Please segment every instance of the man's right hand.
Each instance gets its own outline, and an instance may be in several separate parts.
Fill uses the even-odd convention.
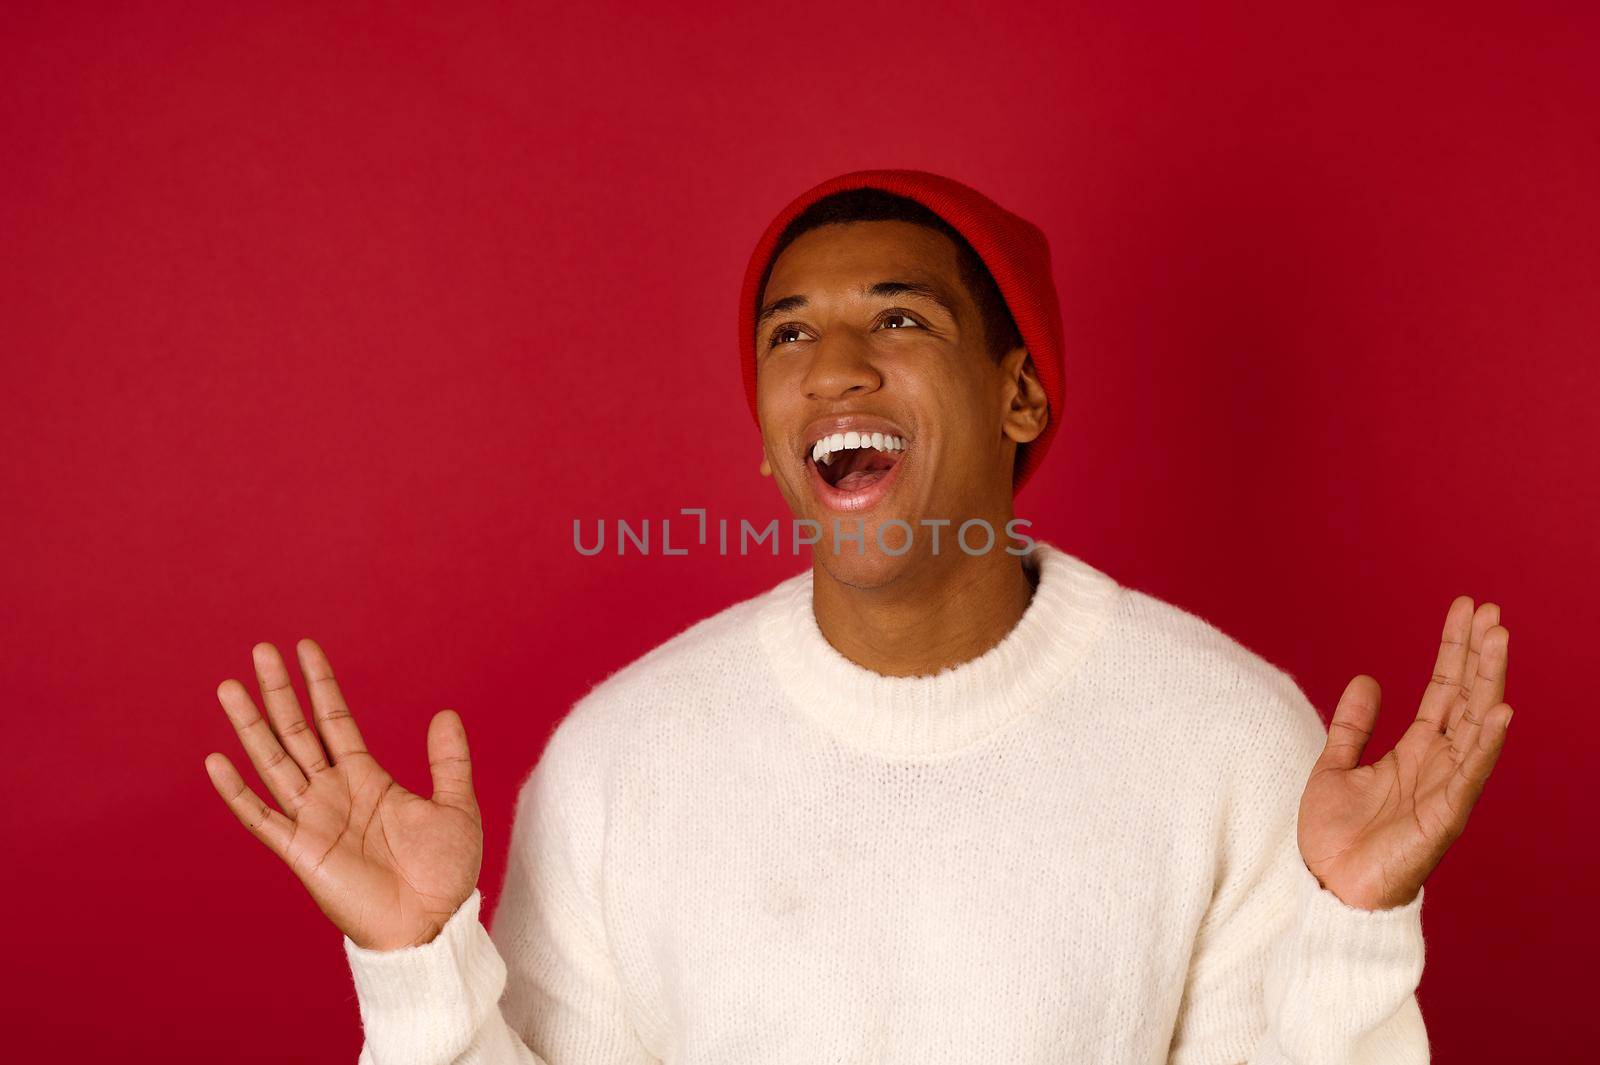
[[[263,642],[253,648],[254,666],[266,712],[264,717],[244,685],[231,678],[221,683],[217,695],[250,760],[282,811],[271,808],[246,784],[227,756],[213,752],[204,762],[215,789],[247,829],[290,866],[331,921],[360,948],[387,950],[429,942],[476,887],[482,856],[481,816],[472,789],[468,746],[462,722],[454,711],[442,711],[431,720],[427,742],[433,785],[431,799],[406,791],[370,756],[319,645],[302,638],[296,649],[313,707],[316,732],[307,724],[284,663],[275,646]]]

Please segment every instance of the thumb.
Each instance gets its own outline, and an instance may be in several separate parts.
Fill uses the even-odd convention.
[[[476,805],[472,787],[470,755],[464,726],[458,714],[452,710],[444,710],[434,716],[430,723],[427,740],[429,762],[433,785],[433,801],[448,806],[470,810]]]
[[[1330,769],[1350,770],[1358,766],[1365,747],[1371,736],[1378,716],[1381,697],[1380,686],[1374,677],[1360,673],[1349,682],[1339,700],[1329,726],[1327,743],[1315,766],[1315,770]]]

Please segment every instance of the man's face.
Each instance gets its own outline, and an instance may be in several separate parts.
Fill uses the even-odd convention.
[[[932,521],[949,520],[938,532],[938,555],[960,555],[955,533],[963,521],[979,517],[994,524],[996,552],[1006,547],[1015,442],[1006,432],[1006,414],[1017,389],[1006,380],[1027,354],[1020,348],[998,364],[987,351],[981,317],[960,277],[955,244],[941,232],[898,220],[825,225],[791,242],[775,262],[759,305],[770,313],[756,323],[757,399],[764,446],[778,487],[796,517],[818,521],[822,538],[813,550],[832,575],[848,585],[878,588],[934,554]],[[854,533],[863,522],[864,544],[841,540],[835,554],[833,529]],[[906,528],[898,526],[879,528],[897,518],[912,529],[911,549],[896,555],[906,543]],[[968,542],[980,546],[986,537],[976,529]]]

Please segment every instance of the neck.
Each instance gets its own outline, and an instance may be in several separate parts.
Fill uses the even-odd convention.
[[[1005,621],[970,624],[893,623],[868,640],[852,641],[857,625],[840,625],[861,611],[818,606],[818,597],[858,596],[864,605],[887,600],[890,590],[840,589],[816,568],[782,582],[761,599],[754,626],[772,675],[791,707],[850,746],[898,757],[942,756],[965,747],[1011,719],[1037,707],[1086,658],[1119,602],[1120,586],[1104,572],[1040,540],[1025,562],[1038,579],[1031,600],[1006,612],[987,605],[980,612],[960,598],[961,610],[993,619],[1022,610],[1013,627],[994,643]],[[997,587],[1021,588],[1011,581],[1009,563],[1021,561],[999,552],[1006,566],[959,566],[960,574],[992,570],[996,577],[967,586],[989,603]],[[904,634],[917,631],[933,633],[938,651],[905,652]],[[938,601],[905,596],[943,619],[952,616]],[[833,627],[832,639],[822,632],[820,617]],[[943,632],[966,633],[964,638],[946,639]],[[877,670],[899,670],[903,675],[887,675]]]
[[[878,588],[859,588],[839,582],[816,560],[813,567],[813,607],[818,628],[830,644],[851,661],[878,674],[901,677],[931,675],[972,660],[997,645],[1026,613],[1035,585],[1021,558],[998,549],[976,556],[960,551],[925,557],[899,577]]]

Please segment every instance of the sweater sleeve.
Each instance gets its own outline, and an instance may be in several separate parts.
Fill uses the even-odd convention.
[[[506,977],[506,967],[479,918],[481,894],[476,890],[448,921],[435,940],[420,946],[387,951],[365,950],[346,937],[343,942],[354,980],[365,1038],[358,1065],[497,1065],[552,1065],[532,1053],[504,1022],[497,1005]]]
[[[1421,915],[1423,892],[1403,906],[1374,912],[1350,906],[1319,884],[1298,853],[1297,824],[1300,795],[1327,738],[1326,725],[1289,675],[1281,674],[1240,753],[1224,819],[1224,864],[1209,908],[1197,934],[1169,1057],[1169,1065],[1414,1065],[1430,1061],[1429,1043],[1415,993],[1425,963]]]
[[[642,1046],[629,1023],[624,996],[605,939],[599,907],[600,827],[603,823],[602,787],[592,751],[585,751],[563,721],[519,794],[505,887],[489,932],[479,918],[481,896],[476,891],[429,944],[395,951],[368,951],[345,939],[365,1035],[361,1065],[660,1065]]]

